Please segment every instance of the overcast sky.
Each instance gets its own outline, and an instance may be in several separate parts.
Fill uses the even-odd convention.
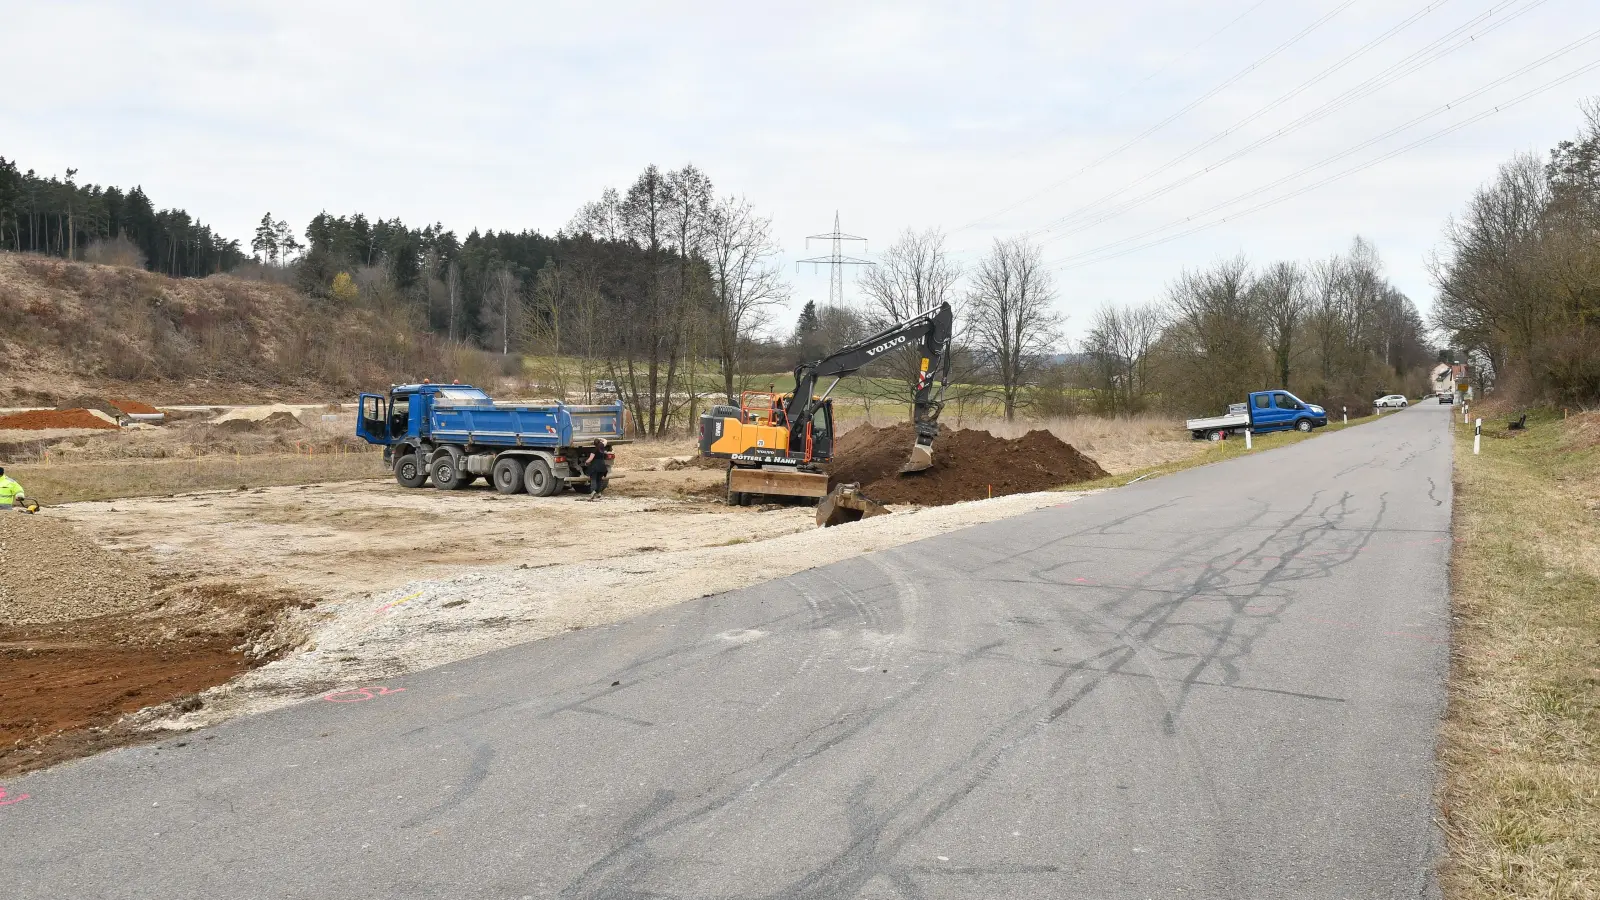
[[[159,205],[181,206],[245,244],[264,211],[302,227],[319,209],[469,229],[555,230],[608,185],[624,189],[645,164],[701,166],[722,193],[741,193],[773,217],[797,300],[826,299],[827,277],[792,262],[827,250],[803,238],[830,229],[836,209],[846,231],[869,237],[868,258],[906,228],[940,227],[963,262],[975,260],[995,237],[1028,233],[1043,241],[1074,336],[1099,303],[1153,300],[1180,271],[1242,252],[1256,261],[1327,256],[1360,234],[1375,241],[1392,277],[1425,311],[1433,298],[1425,261],[1446,218],[1514,152],[1545,152],[1577,130],[1579,99],[1600,94],[1599,68],[1508,107],[1518,97],[1600,60],[1597,38],[1471,99],[1452,102],[1600,31],[1600,4],[1590,0],[1214,0],[1202,2],[906,3],[298,3],[83,3],[1,0],[11,85],[0,101],[0,153],[48,175],[76,166],[80,182],[143,186]],[[1406,146],[1499,106],[1503,110],[1357,173],[1252,213],[1228,216]],[[1212,165],[1339,99],[1343,106],[1218,166]],[[1453,107],[1324,167],[1297,173],[1448,105]],[[1345,93],[1397,65],[1416,68],[1358,99]],[[1203,174],[1129,209],[1118,205],[1209,167]],[[1140,250],[1144,243],[1227,217],[1221,224]],[[1108,218],[1084,218],[1085,207],[1109,195]],[[1136,251],[1103,260],[1099,248]],[[1171,161],[1228,132],[1176,165]]]

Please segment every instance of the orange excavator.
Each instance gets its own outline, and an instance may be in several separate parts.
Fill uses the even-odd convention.
[[[913,395],[913,420],[917,434],[902,473],[919,472],[932,466],[932,450],[950,370],[953,315],[948,302],[818,359],[795,368],[793,392],[743,392],[740,405],[718,405],[699,417],[699,449],[703,457],[727,459],[727,500],[730,505],[747,505],[755,494],[822,499],[828,492],[827,463],[832,460],[834,433],[831,393],[840,380],[898,348],[920,342],[919,372]],[[813,395],[819,379],[834,379],[820,397]]]

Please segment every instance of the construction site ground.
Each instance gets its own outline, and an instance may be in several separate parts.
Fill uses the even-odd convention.
[[[654,608],[729,590],[954,529],[1072,500],[1075,494],[1043,491],[940,506],[894,505],[895,514],[819,532],[809,505],[725,506],[722,469],[695,459],[690,441],[650,441],[620,446],[612,488],[599,503],[570,492],[553,498],[497,495],[480,481],[464,491],[406,490],[385,475],[377,453],[340,444],[347,422],[321,422],[283,434],[220,429],[215,421],[121,436],[65,435],[50,460],[17,467],[28,490],[48,504],[41,515],[0,518],[0,558],[27,561],[33,577],[8,579],[0,599],[0,776],[91,752],[298,701],[375,678],[408,672],[568,630],[620,621]],[[287,485],[252,484],[158,495],[142,469],[196,471],[207,465],[268,474],[292,461],[302,481],[324,464],[341,480]],[[32,485],[77,485],[91,471],[113,492],[120,476],[145,496],[58,503]]]
[[[937,504],[1009,492],[993,499],[917,508],[906,491],[890,499],[895,514],[818,532],[808,505],[725,506],[721,463],[697,459],[692,440],[646,440],[618,446],[616,476],[600,503],[569,493],[548,499],[498,495],[480,481],[464,491],[406,490],[386,475],[379,451],[354,438],[353,412],[328,403],[230,408],[170,409],[166,423],[113,430],[0,429],[0,460],[46,508],[42,514],[0,516],[0,555],[15,575],[0,584],[0,775],[299,700],[366,680],[402,673],[565,631],[619,621],[650,609],[716,593],[961,527],[1068,501],[1075,495],[1039,489],[1093,475],[1093,467],[1046,467],[1013,484],[1006,453],[1024,447],[1076,454],[1054,438],[1012,424],[988,426],[1006,442],[967,430],[945,435],[940,465],[977,472],[952,493],[939,471],[925,483]],[[1083,419],[1043,423],[1115,473],[1187,457],[1206,445],[1178,439],[1167,422]],[[903,426],[882,429],[891,456],[910,448]],[[868,453],[855,461],[864,474],[876,458]],[[840,448],[861,444],[867,428]]]

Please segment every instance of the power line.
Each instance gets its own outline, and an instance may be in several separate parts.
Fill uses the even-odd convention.
[[[814,270],[817,265],[827,265],[830,269],[830,284],[829,305],[836,308],[843,305],[843,271],[846,266],[857,265],[871,266],[875,264],[871,261],[843,255],[843,244],[847,241],[860,241],[865,245],[867,238],[846,234],[841,231],[838,211],[832,233],[807,236],[807,248],[811,239],[827,240],[831,241],[831,253],[827,256],[796,261],[797,269],[800,264],[812,264]]]
[[[1054,221],[1036,233],[1056,232],[1045,244],[1091,228],[1192,182],[1216,169],[1288,134],[1324,118],[1479,39],[1548,1],[1534,0],[1522,8],[1475,34],[1470,34],[1455,44],[1441,47],[1465,31],[1515,3],[1502,3],[1488,10],[1287,124],[1216,161],[1109,209],[1094,210],[1098,206],[1161,173],[1164,169],[1190,157],[1295,95],[1345,64],[1350,57],[1300,87],[1286,94],[1222,132],[1171,160],[1163,167]],[[1065,230],[1056,230],[1074,222],[1080,223]],[[1380,41],[1395,32],[1392,28]]]
[[[1066,184],[1118,155],[1171,123],[1248,75],[1312,33],[1353,4],[1356,0],[1347,0],[1218,85],[1119,146],[1067,176],[1001,210],[979,218],[954,230],[959,232],[973,227],[996,216],[1005,214]]]
[[[1600,60],[1596,60],[1527,92],[1378,157],[1282,195],[1217,219],[1162,238],[1107,253],[1120,245],[1143,238],[1261,193],[1361,148],[1354,148],[1264,187],[1240,196],[1179,221],[1063,259],[1058,269],[1064,272],[1121,257],[1179,239],[1278,204],[1387,161],[1521,103],[1600,67]],[[1582,42],[1587,42],[1600,34],[1596,33]]]

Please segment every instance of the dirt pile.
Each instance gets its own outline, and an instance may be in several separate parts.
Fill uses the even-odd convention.
[[[126,398],[113,398],[108,401],[123,413],[131,415],[160,415],[162,411],[149,404]]]
[[[0,429],[42,430],[49,429],[74,429],[81,428],[117,430],[119,426],[85,408],[71,408],[60,410],[34,410],[0,417]]]
[[[1095,462],[1047,431],[1035,430],[1015,440],[1000,439],[984,431],[941,429],[933,448],[934,466],[923,472],[901,476],[897,473],[909,455],[916,433],[910,422],[879,428],[863,424],[837,438],[829,485],[859,482],[865,495],[881,503],[935,506],[1012,494],[1039,491],[1104,477],[1108,474]]]
[[[257,420],[245,417],[220,419],[215,426],[224,432],[235,433],[268,432],[303,428],[304,424],[294,413],[286,410],[277,410]]]

